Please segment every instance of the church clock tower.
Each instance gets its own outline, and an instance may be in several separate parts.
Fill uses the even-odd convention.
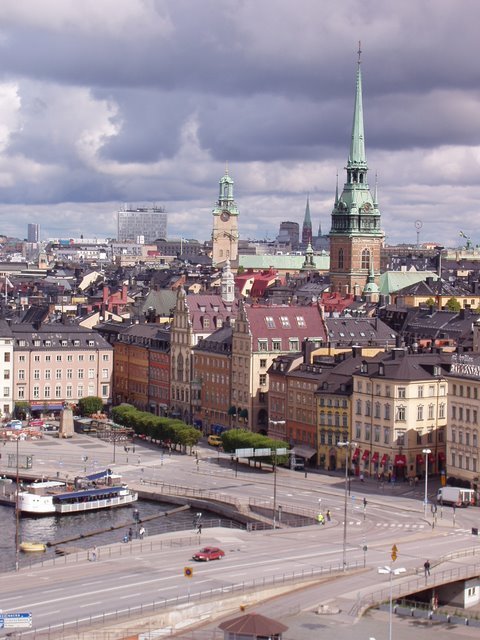
[[[212,261],[213,265],[218,265],[226,261],[235,262],[238,257],[238,217],[239,213],[233,197],[233,188],[234,182],[228,174],[228,168],[219,182],[219,197],[215,207],[212,212],[213,218],[212,243]]]
[[[339,198],[337,183],[330,235],[330,269],[331,291],[361,295],[369,278],[378,282],[380,271],[380,253],[384,238],[384,234],[381,228],[381,217],[378,207],[376,189],[373,198],[367,180],[368,169],[366,159],[363,114],[361,64],[361,51],[359,46],[356,82],[356,91],[350,151],[346,168],[346,181]]]

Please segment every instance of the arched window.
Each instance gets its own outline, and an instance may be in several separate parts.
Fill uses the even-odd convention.
[[[184,380],[184,359],[182,354],[180,353],[177,359],[177,380],[181,382],[185,381]]]
[[[343,248],[340,248],[338,252],[338,267],[339,269],[343,269],[344,267],[344,252]]]
[[[369,249],[365,249],[362,251],[361,258],[361,268],[367,270],[371,269],[370,268],[370,262],[371,258]]]

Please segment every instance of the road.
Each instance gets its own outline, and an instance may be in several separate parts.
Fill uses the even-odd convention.
[[[242,500],[254,500],[272,504],[275,495],[276,505],[295,504],[313,512],[331,510],[332,522],[293,529],[282,528],[261,532],[249,532],[227,529],[204,530],[200,539],[191,534],[167,534],[176,542],[174,547],[161,546],[152,539],[136,543],[119,558],[121,544],[109,550],[101,549],[97,563],[67,558],[64,564],[22,570],[0,582],[0,599],[2,612],[32,611],[35,629],[42,629],[80,619],[100,619],[117,611],[134,613],[156,601],[160,605],[196,599],[210,590],[215,593],[256,580],[258,584],[294,574],[316,572],[341,565],[343,550],[345,488],[342,476],[331,476],[278,469],[276,476],[269,470],[254,470],[246,465],[232,466],[229,459],[203,445],[198,448],[199,464],[195,457],[173,454],[160,456],[158,451],[137,444],[135,454],[117,451],[115,468],[130,484],[141,483],[146,487],[151,480],[198,487],[219,494],[224,493]],[[368,570],[351,577],[348,586],[344,579],[318,587],[316,597],[319,602],[342,596],[342,590],[357,592],[383,580],[388,585],[388,576],[378,576],[377,568],[389,563],[392,544],[398,547],[397,566],[405,567],[411,576],[422,567],[427,555],[435,572],[438,560],[455,551],[478,545],[478,538],[471,535],[471,526],[478,526],[478,508],[457,510],[454,518],[452,509],[444,508],[433,529],[431,512],[424,521],[421,490],[404,486],[379,488],[375,483],[352,481],[347,501],[347,564]],[[71,441],[54,440],[41,446],[25,443],[25,447],[34,451],[34,466],[49,475],[59,467],[73,476],[83,471],[82,453],[87,446],[95,468],[112,465],[111,446],[82,436]],[[217,544],[227,552],[224,560],[207,563],[194,563],[189,559],[201,544]],[[193,579],[183,577],[185,566],[193,567]]]

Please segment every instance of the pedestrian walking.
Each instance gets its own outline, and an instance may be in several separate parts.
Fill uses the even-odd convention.
[[[133,530],[130,526],[128,533],[128,541],[131,542],[133,538]]]
[[[95,545],[92,549],[90,557],[90,560],[94,562],[97,560],[97,548]]]
[[[319,525],[325,525],[325,518],[322,513],[319,513],[316,518]]]
[[[430,564],[429,560],[426,560],[424,564],[424,569],[425,577],[426,579],[429,575],[430,577]]]
[[[327,510],[326,513],[326,517],[328,522],[332,521],[331,520],[331,515],[330,510]]]
[[[200,523],[198,524],[197,533],[200,534],[202,533],[202,524]]]
[[[145,534],[145,529],[143,525],[142,525],[139,530],[139,535],[140,539],[144,539],[143,538]]]

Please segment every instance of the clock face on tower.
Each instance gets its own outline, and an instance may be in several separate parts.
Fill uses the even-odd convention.
[[[223,211],[220,216],[222,221],[225,222],[226,222],[229,220],[230,216],[229,212],[227,211]]]

